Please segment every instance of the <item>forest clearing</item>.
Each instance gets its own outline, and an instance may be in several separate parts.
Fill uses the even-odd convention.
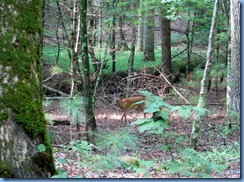
[[[0,178],[163,178],[240,178],[241,117],[240,106],[241,99],[240,82],[240,0],[128,0],[34,0],[17,2],[4,0],[0,2],[0,53]]]

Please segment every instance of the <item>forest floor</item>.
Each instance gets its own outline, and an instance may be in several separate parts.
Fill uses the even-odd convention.
[[[135,156],[145,161],[154,161],[157,165],[147,169],[147,173],[141,173],[122,168],[111,169],[101,170],[103,169],[92,170],[82,159],[81,153],[69,149],[70,144],[70,140],[74,141],[79,140],[85,140],[85,134],[79,135],[85,132],[85,125],[81,124],[80,132],[76,132],[76,125],[69,125],[72,119],[65,114],[62,109],[58,100],[53,100],[49,106],[45,106],[44,109],[50,120],[62,121],[52,125],[48,125],[48,129],[51,136],[51,140],[53,147],[54,155],[57,167],[65,170],[67,174],[67,177],[104,178],[179,178],[179,176],[175,174],[170,174],[167,170],[159,169],[163,161],[170,159],[170,153],[167,151],[163,151],[160,145],[166,142],[164,138],[154,134],[140,133],[137,126],[128,124],[124,126],[120,119],[121,119],[122,113],[112,102],[109,104],[105,104],[102,99],[97,99],[95,105],[95,117],[98,131],[110,133],[122,131],[124,129],[128,130],[137,137],[136,146],[136,150],[128,150],[124,155],[131,156]],[[225,87],[221,87],[217,94],[211,90],[208,96],[208,101],[207,108],[210,112],[208,121],[212,124],[209,130],[204,131],[201,135],[197,151],[201,152],[206,151],[210,151],[216,148],[223,148],[235,142],[239,143],[241,133],[237,132],[230,134],[228,138],[224,138],[221,134],[215,131],[216,126],[223,125],[226,121],[226,107],[222,99],[226,97],[226,91]],[[192,118],[185,122],[177,116],[170,116],[170,128],[174,131],[189,139],[192,127]],[[220,173],[216,172],[209,174],[215,178],[240,178],[240,158],[228,163],[228,168]],[[135,121],[138,118],[142,118],[143,114],[131,111],[127,116],[128,123]],[[174,97],[165,101],[173,105],[178,104]],[[195,93],[199,93],[198,89],[186,87],[186,89],[190,89]],[[64,158],[66,162],[60,162],[59,158]],[[91,152],[90,155],[95,155],[100,152]],[[203,129],[205,129],[209,126],[205,125]],[[72,140],[70,137],[72,133]]]

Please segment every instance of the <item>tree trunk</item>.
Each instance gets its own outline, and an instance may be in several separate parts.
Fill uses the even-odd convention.
[[[119,20],[118,21],[119,27],[120,41],[117,47],[117,50],[120,51],[128,51],[129,49],[128,45],[126,43],[125,37],[123,29],[123,17],[121,16],[119,16]]]
[[[126,97],[129,97],[130,95],[131,78],[131,73],[133,69],[134,61],[135,50],[136,38],[136,28],[133,24],[132,33],[132,39],[131,48],[131,52],[128,62],[128,73],[126,89]],[[133,8],[135,8],[135,2],[132,7]]]
[[[161,21],[161,29],[162,39],[161,43],[162,55],[161,57],[162,61],[162,68],[161,70],[164,74],[169,75],[171,74],[171,37],[170,24],[170,20],[166,19],[162,14]],[[170,78],[169,79],[170,81]]]
[[[115,16],[116,0],[113,0],[112,3],[110,10],[111,11],[113,12],[112,17],[112,27],[113,27],[110,34],[111,34],[110,47],[110,53],[112,60],[112,72],[115,72],[116,70],[115,65],[116,67],[116,63],[115,61],[116,57],[115,42],[115,27],[116,25]]]
[[[144,35],[143,52],[143,56],[142,61],[155,61],[154,46],[154,9],[150,9],[148,10],[148,14],[145,18],[144,29]]]
[[[228,120],[230,123],[235,122],[240,122],[240,69],[240,18],[240,1],[238,0],[231,0],[230,3],[230,31],[231,35],[230,46],[231,50],[230,61],[229,60],[228,65],[227,90],[227,108]],[[238,116],[239,117],[233,117],[233,113],[232,115],[231,112],[235,112]]]
[[[93,64],[92,63],[94,70],[95,74],[97,74],[99,69],[98,70],[99,60],[96,58],[94,50],[95,47],[94,34],[93,34],[95,22],[95,14],[93,6],[93,2],[95,1],[91,0],[88,0],[88,11],[89,15],[88,18],[89,22],[88,27],[89,33],[88,31],[89,36],[88,37],[89,51]]]
[[[103,1],[100,1],[99,6],[99,11],[98,9],[99,13],[99,21],[98,19],[99,25],[99,38],[98,36],[99,47],[101,50],[102,46],[102,32],[103,34],[102,27],[102,18],[103,12],[102,11]],[[101,53],[99,59],[101,60]]]
[[[55,167],[49,135],[48,135],[42,107],[43,94],[42,89],[42,69],[41,65],[42,49],[42,0],[34,0],[32,1],[0,1],[0,27],[1,31],[0,35],[1,41],[0,48],[1,52],[0,57],[0,143],[0,178],[47,178],[55,174]],[[37,145],[44,144],[43,151],[38,150]]]
[[[209,42],[207,54],[207,58],[205,68],[203,77],[201,81],[201,86],[200,90],[199,99],[197,107],[201,108],[205,108],[206,106],[206,98],[208,94],[208,88],[210,76],[211,68],[212,55],[214,43],[215,30],[217,21],[218,12],[219,0],[215,0],[214,10],[213,13],[212,22],[210,30],[209,38]],[[191,135],[191,147],[195,149],[197,148],[198,138],[200,134],[201,122],[202,118],[206,117],[205,116],[201,117],[197,115],[193,123]]]
[[[85,106],[86,120],[86,125],[87,139],[89,143],[95,144],[95,137],[94,132],[96,132],[96,123],[94,113],[94,105],[93,101],[90,77],[90,70],[88,52],[87,30],[87,0],[81,0],[81,8],[80,15],[82,28],[81,26],[81,33],[82,53],[82,62],[83,82],[84,96],[86,100]]]
[[[189,19],[187,22],[186,39],[187,37],[187,58],[186,63],[185,74],[186,78],[189,73],[190,75],[190,71],[189,69],[191,68],[189,68],[191,60],[192,48],[193,44],[194,32],[195,25],[195,21],[194,20],[191,26],[191,22]],[[190,10],[188,10],[188,16],[190,17],[191,15]],[[196,13],[194,13],[194,18],[196,15]]]
[[[140,3],[139,12],[138,29],[137,48],[138,52],[142,52],[143,50],[143,39],[144,23],[144,15],[142,13],[143,4],[143,0],[140,0],[139,3]]]
[[[71,0],[71,9],[70,7],[72,24],[71,27],[71,50],[72,54],[71,59],[71,86],[70,97],[71,97],[78,92],[77,79],[77,70],[78,52],[78,46],[77,48],[78,43],[77,40],[78,42],[77,35],[79,38],[79,30],[78,26],[81,24],[78,24],[78,18],[77,13],[78,15],[77,1],[75,0]]]

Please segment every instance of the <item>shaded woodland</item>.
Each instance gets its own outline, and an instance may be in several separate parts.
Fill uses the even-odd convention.
[[[9,37],[2,33],[0,35],[7,42],[11,36],[11,49],[6,49],[7,43],[0,47],[7,52],[0,57],[0,105],[2,116],[0,113],[0,148],[8,146],[9,142],[3,131],[7,130],[9,122],[22,129],[18,133],[26,133],[29,145],[35,149],[29,155],[31,160],[23,158],[21,160],[32,172],[18,175],[18,167],[11,170],[12,163],[8,154],[9,147],[0,151],[5,156],[0,161],[0,177],[24,178],[29,177],[77,178],[240,178],[240,11],[240,2],[236,0],[152,0],[135,0],[131,1],[117,0],[43,0],[43,3],[36,0],[29,4],[39,10],[33,18],[16,19],[16,24],[25,22],[26,26],[20,26],[20,31],[26,32],[20,36],[14,25],[1,23],[2,30],[12,30]],[[10,92],[22,93],[29,89],[28,95],[19,95],[26,99],[20,100],[21,108],[16,108],[9,95],[9,85],[16,85],[23,77],[22,86],[14,88]],[[0,7],[13,8],[20,14],[29,9],[23,1],[18,9],[16,3],[0,3]],[[12,65],[14,57],[25,64]],[[22,68],[18,73],[9,71],[17,67]],[[13,146],[23,148],[23,144],[13,142]],[[7,21],[1,15],[0,22]],[[36,18],[39,27],[34,26]],[[24,156],[25,150],[18,152]],[[31,105],[37,106],[29,111]],[[11,15],[7,20],[11,23]],[[10,54],[10,50],[14,50],[14,54]],[[29,12],[30,17],[35,12]],[[25,56],[32,52],[31,56]]]

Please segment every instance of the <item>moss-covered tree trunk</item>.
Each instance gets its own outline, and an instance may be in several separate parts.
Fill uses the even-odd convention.
[[[90,77],[90,69],[88,53],[88,42],[87,37],[88,39],[87,30],[87,0],[81,0],[80,10],[81,26],[81,33],[82,53],[82,69],[83,75],[82,73],[83,79],[84,96],[86,100],[85,110],[86,116],[86,126],[87,138],[88,142],[95,144],[95,137],[94,133],[96,130],[96,123],[94,113],[94,104],[92,94],[91,84]]]
[[[49,177],[55,173],[54,161],[49,137],[46,128],[42,106],[43,95],[42,90],[42,71],[41,66],[42,44],[42,0],[22,1],[2,0],[0,3],[0,37],[1,41],[0,48],[0,133],[0,178],[6,178],[10,177],[17,178],[44,178]],[[38,151],[37,146],[44,143],[46,151]]]

